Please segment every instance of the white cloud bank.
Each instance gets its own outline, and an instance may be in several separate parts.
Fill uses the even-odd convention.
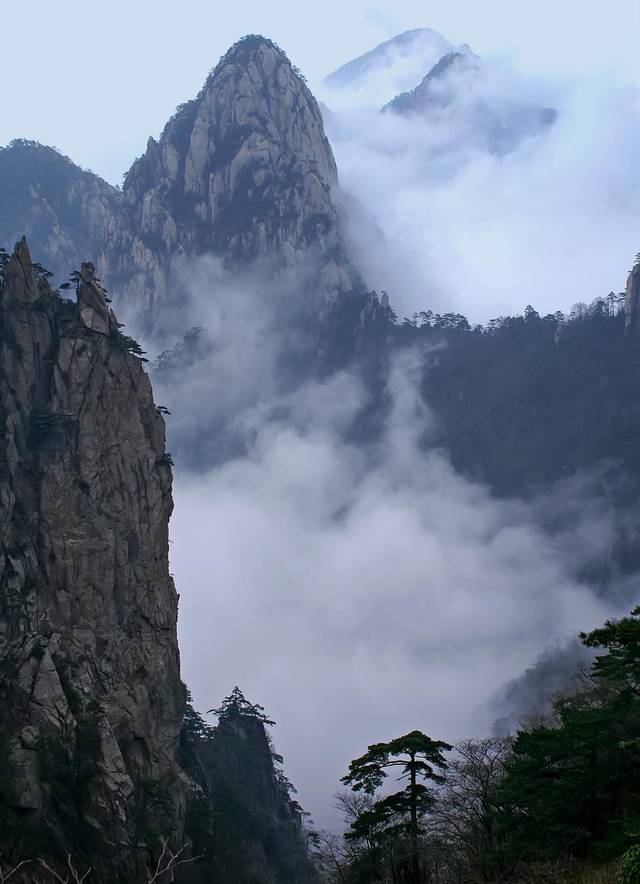
[[[177,461],[171,559],[181,597],[180,626],[184,676],[200,709],[214,706],[236,683],[279,722],[274,737],[303,803],[323,826],[337,823],[330,801],[348,762],[370,743],[416,727],[449,741],[490,730],[494,713],[491,700],[502,685],[534,663],[542,649],[601,622],[615,611],[575,578],[579,564],[609,547],[611,528],[605,515],[581,500],[579,487],[556,495],[552,504],[566,508],[563,531],[544,529],[545,506],[494,500],[488,490],[455,474],[443,452],[424,451],[419,441],[434,419],[416,395],[415,364],[398,362],[389,380],[390,412],[381,438],[367,446],[350,444],[348,429],[367,402],[359,379],[349,374],[287,387],[280,376],[294,340],[286,334],[287,299],[264,284],[230,278],[216,265],[202,262],[192,284],[199,294],[190,323],[205,324],[210,345],[175,382],[156,379],[158,400],[171,407],[170,440]],[[523,139],[517,150],[498,158],[478,143],[464,103],[434,122],[383,115],[367,106],[328,115],[343,185],[361,207],[351,213],[350,237],[372,286],[389,290],[399,314],[422,308],[462,311],[479,321],[532,304],[542,312],[589,300],[620,284],[640,237],[640,124],[636,92],[604,79],[566,83],[532,83],[493,67],[480,92],[483,99],[533,102],[558,109],[558,122],[543,135]],[[204,472],[190,473],[186,466],[195,452],[196,459],[217,463]]]
[[[329,107],[326,116],[328,133],[336,155],[343,189],[361,206],[351,210],[350,238],[361,267],[372,287],[388,289],[400,314],[422,309],[464,312],[475,322],[522,310],[529,302],[541,312],[563,309],[623,287],[626,273],[640,245],[640,108],[638,90],[604,75],[560,80],[525,78],[503,64],[490,61],[472,92],[462,87],[454,104],[427,119],[378,113],[385,89],[368,90],[361,83],[358,101],[350,105],[342,93],[327,89],[321,96]],[[483,149],[481,110],[507,102],[557,108],[559,120],[543,134],[523,139],[516,151],[497,157]]]
[[[548,643],[600,623],[611,609],[572,577],[576,564],[608,546],[611,531],[606,518],[594,509],[577,507],[562,531],[551,535],[539,525],[542,508],[492,499],[487,490],[458,476],[440,451],[422,452],[419,442],[434,420],[416,393],[417,364],[411,356],[398,361],[388,383],[392,406],[381,439],[367,446],[349,444],[347,430],[367,399],[358,379],[346,373],[283,394],[268,369],[278,362],[271,354],[251,364],[256,329],[264,329],[265,288],[237,287],[235,307],[220,312],[220,303],[231,304],[224,286],[212,292],[211,352],[186,371],[177,389],[158,383],[159,399],[188,420],[189,436],[208,433],[215,400],[223,387],[244,431],[245,451],[199,474],[182,469],[178,445],[171,560],[179,592],[183,674],[200,709],[213,707],[236,683],[276,719],[275,742],[285,757],[287,774],[299,786],[301,800],[321,825],[336,825],[331,797],[349,760],[371,743],[416,727],[450,740],[490,730],[493,712],[487,703],[505,681],[523,671]],[[252,396],[247,396],[246,367],[254,381]],[[230,342],[234,342],[235,370],[229,367]],[[239,317],[245,334],[232,331]],[[277,348],[278,335],[266,338]]]

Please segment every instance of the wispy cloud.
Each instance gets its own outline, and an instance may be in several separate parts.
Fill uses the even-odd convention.
[[[270,316],[273,306],[267,283],[230,287],[202,285],[206,275],[197,275],[200,319],[208,328],[210,350],[172,387],[157,378],[158,396],[178,415],[169,440],[177,461],[171,559],[180,594],[180,629],[184,675],[201,707],[210,708],[237,682],[280,722],[275,737],[303,801],[323,824],[335,824],[330,798],[349,759],[371,742],[417,726],[447,740],[489,730],[496,715],[488,702],[503,683],[533,662],[546,643],[599,623],[611,608],[575,577],[580,563],[610,543],[609,519],[596,507],[568,504],[582,493],[579,487],[565,493],[566,517],[546,529],[545,505],[493,499],[488,490],[457,475],[442,452],[422,448],[435,420],[417,392],[422,358],[410,353],[397,360],[388,381],[389,411],[381,436],[358,447],[349,441],[349,429],[367,403],[367,392],[357,375],[344,372],[321,381],[281,384],[278,354],[288,347]],[[217,447],[210,414],[234,415],[237,449]],[[215,464],[195,472],[185,468],[189,455],[186,441],[200,438]]]

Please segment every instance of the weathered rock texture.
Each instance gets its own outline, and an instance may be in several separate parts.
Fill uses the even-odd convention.
[[[320,109],[303,79],[280,49],[265,38],[251,35],[232,47],[208,78],[197,98],[179,107],[158,140],[149,139],[145,153],[132,165],[121,191],[77,167],[54,150],[29,142],[15,142],[0,153],[0,243],[12,242],[25,232],[36,241],[38,256],[45,266],[63,278],[87,255],[93,255],[100,276],[117,292],[118,304],[130,318],[137,313],[148,328],[158,324],[163,305],[179,305],[183,259],[206,254],[220,257],[233,269],[260,266],[269,278],[296,276],[317,313],[323,314],[339,295],[365,288],[345,253],[339,218],[331,193],[338,184],[335,161],[324,131]]]
[[[262,37],[250,36],[236,44],[214,69],[197,98],[181,107],[166,126],[159,141],[149,140],[145,154],[135,162],[125,181],[123,219],[109,256],[109,275],[125,299],[142,298],[147,311],[164,302],[172,282],[172,272],[182,257],[207,254],[221,255],[233,266],[244,266],[256,261],[269,261],[275,272],[298,266],[308,270],[317,289],[329,300],[361,284],[345,255],[338,216],[331,195],[337,184],[336,166],[317,103],[302,78],[279,48]]]
[[[136,881],[160,835],[179,833],[183,788],[175,760],[184,706],[176,633],[177,596],[168,568],[168,522],[172,507],[170,462],[165,453],[164,423],[154,404],[149,379],[119,327],[90,264],[84,264],[78,279],[77,304],[60,298],[33,267],[25,240],[10,258],[0,259],[0,734],[3,762],[0,778],[0,854],[12,843],[15,854],[56,856],[68,850],[94,866],[93,881]]]

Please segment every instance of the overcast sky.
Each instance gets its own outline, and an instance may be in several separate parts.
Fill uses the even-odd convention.
[[[559,73],[611,69],[622,79],[640,80],[640,60],[637,49],[640,32],[640,7],[636,0],[540,0],[527,4],[510,0],[387,0],[373,4],[364,0],[329,0],[316,4],[303,4],[287,0],[246,0],[239,4],[200,0],[135,0],[112,0],[107,4],[84,0],[32,0],[27,11],[17,4],[3,4],[3,44],[4,89],[0,125],[0,145],[20,136],[54,145],[82,165],[118,184],[134,157],[142,153],[148,135],[157,135],[176,106],[196,94],[210,68],[234,41],[246,33],[257,32],[276,40],[308,77],[312,86],[331,70],[398,32],[415,27],[430,27],[443,33],[453,43],[469,42],[480,54],[507,54],[525,70]]]

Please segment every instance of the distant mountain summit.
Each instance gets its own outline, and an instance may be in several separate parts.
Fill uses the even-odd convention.
[[[324,85],[334,93],[343,91],[375,95],[377,103],[392,97],[399,92],[412,89],[442,56],[452,51],[454,47],[440,34],[425,27],[402,33],[384,42],[367,52],[343,65],[325,78]]]
[[[80,168],[54,150],[34,143],[16,142],[0,154],[0,241],[10,244],[26,231],[38,256],[52,271],[65,276],[91,256],[102,278],[119,293],[119,303],[129,314],[141,312],[148,325],[163,305],[176,302],[176,280],[187,258],[214,254],[235,270],[258,264],[273,278],[284,272],[304,281],[305,291],[316,293],[322,311],[341,295],[364,287],[347,258],[333,193],[338,183],[336,166],[317,103],[302,77],[279,47],[264,37],[252,35],[237,42],[218,63],[196,98],[179,107],[157,141],[150,137],[144,154],[131,167],[121,191]]]
[[[434,106],[448,106],[456,99],[455,91],[449,86],[450,77],[454,76],[466,81],[466,85],[470,86],[482,67],[481,59],[467,47],[465,51],[452,51],[443,56],[431,69],[420,83],[412,90],[399,94],[382,109],[401,113],[422,112]]]
[[[509,78],[501,71],[496,70],[467,46],[463,46],[459,50],[447,53],[431,69],[414,89],[399,94],[382,109],[403,115],[419,115],[435,125],[445,123],[452,138],[499,155],[512,151],[525,137],[539,134],[555,121],[557,113],[554,109],[525,103],[515,96]]]
[[[398,58],[404,56],[414,56],[422,54],[430,57],[434,53],[445,54],[452,49],[451,44],[440,34],[430,29],[420,28],[404,32],[378,45],[357,58],[346,63],[325,78],[325,82],[331,86],[340,86],[352,83],[356,80],[376,69],[391,67]]]

